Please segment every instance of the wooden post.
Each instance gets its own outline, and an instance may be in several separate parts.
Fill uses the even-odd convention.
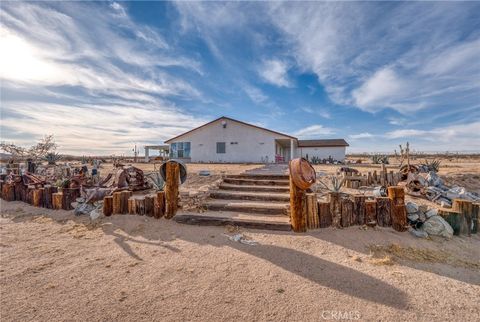
[[[330,211],[332,218],[332,225],[337,228],[341,228],[341,211],[340,194],[337,192],[329,192],[328,196],[330,204]]]
[[[132,196],[133,192],[131,191],[126,190],[121,192],[121,197],[120,208],[121,214],[125,214],[129,213],[128,208],[128,201],[131,196]]]
[[[35,185],[29,185],[27,186],[26,197],[26,203],[31,204],[33,204],[33,192],[36,188]]]
[[[43,189],[35,189],[33,192],[33,206],[38,207],[42,207],[43,205]]]
[[[320,228],[324,228],[329,227],[332,225],[332,217],[330,211],[330,203],[328,202],[327,202],[322,201],[318,202],[318,209],[320,224]]]
[[[473,204],[472,223],[472,228],[471,233],[475,234],[478,233],[478,227],[480,223],[480,203],[475,203]]]
[[[111,216],[113,212],[113,196],[105,196],[103,200],[103,215],[109,217],[107,216]]]
[[[63,188],[62,190],[63,198],[62,205],[64,210],[70,210],[74,208],[71,205],[71,203],[75,202],[78,197],[80,196],[80,193],[79,188]]]
[[[307,193],[306,196],[307,218],[307,228],[310,229],[315,229],[319,228],[318,207],[317,201],[317,197],[315,193]]]
[[[305,191],[298,188],[293,182],[293,181],[290,175],[290,219],[293,232],[306,232],[307,228],[306,209],[306,195]]]
[[[377,220],[377,224],[382,227],[387,227],[392,225],[391,214],[391,207],[392,209],[391,200],[387,197],[378,197],[376,198],[376,202],[377,210],[376,208]]]
[[[141,215],[141,216],[145,215],[145,199],[143,198],[138,198],[136,199],[135,200],[135,211],[137,215]]]
[[[58,188],[50,185],[45,185],[44,189],[43,198],[43,205],[45,208],[52,209],[53,207],[52,194],[57,192],[58,190]]]
[[[6,201],[15,201],[15,187],[13,183],[4,183],[2,187],[2,198]]]
[[[378,180],[377,172],[375,169],[373,172],[373,180],[375,184],[379,181]]]
[[[354,206],[352,224],[364,225],[365,223],[365,203],[366,197],[363,195],[355,195],[353,196]]]
[[[373,173],[369,172],[367,174],[367,185],[371,185],[373,182],[372,174]]]
[[[461,220],[462,214],[454,211],[451,209],[440,208],[442,209],[439,209],[438,214],[451,226],[453,230],[453,234],[457,236],[460,235],[461,226],[462,222]]]
[[[62,206],[63,200],[63,193],[59,192],[52,194],[52,205],[53,209],[58,210],[63,209],[63,204]]]
[[[342,198],[340,204],[341,202],[341,226],[344,227],[348,227],[352,225],[352,221],[354,205],[351,199],[349,198]]]
[[[154,217],[156,218],[160,218],[164,216],[165,212],[165,192],[163,191],[159,191],[158,193],[157,191],[157,196],[155,202],[155,206]]]
[[[376,207],[377,209],[376,203],[377,205],[376,200],[365,200],[365,224],[371,226],[373,226],[377,224],[377,220]]]
[[[155,197],[150,195],[146,195],[148,196],[145,196],[145,215],[151,217],[154,215],[154,203]]]
[[[21,177],[16,177],[15,180],[14,184],[15,194],[15,200],[20,201],[24,201],[26,200],[27,188],[28,187],[23,184],[23,181]]]
[[[175,162],[167,162],[166,167],[166,178],[165,191],[166,205],[165,218],[169,219],[175,216],[177,212],[178,206],[179,191],[180,169],[180,165]]]
[[[113,214],[121,214],[122,208],[121,201],[122,203],[122,197],[121,192],[114,192],[113,195]]]
[[[128,213],[134,215],[132,214],[136,214],[136,210],[135,197],[130,197],[128,200]]]
[[[460,223],[460,235],[464,235],[471,236],[471,231],[472,219],[473,207],[472,202],[467,200],[461,199],[454,199],[452,205],[452,210],[459,213]]]
[[[405,202],[405,195],[404,188],[400,186],[392,186],[387,189],[388,193],[388,197],[391,201],[391,223],[393,228],[397,231],[406,231],[408,227],[407,226],[407,220]]]

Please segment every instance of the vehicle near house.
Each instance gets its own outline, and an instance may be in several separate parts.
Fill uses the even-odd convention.
[[[214,162],[225,163],[283,163],[297,157],[303,157],[323,159],[331,159],[343,162],[348,144],[344,139],[333,139],[301,140],[293,136],[257,126],[227,117],[223,116],[210,122],[165,141],[170,147],[170,158],[183,159],[188,162],[201,163],[210,163]]]

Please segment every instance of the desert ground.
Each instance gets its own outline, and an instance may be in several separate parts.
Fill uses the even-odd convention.
[[[1,201],[0,234],[0,312],[2,321],[84,321],[224,321],[229,320],[252,321],[262,320],[301,321],[337,320],[384,321],[414,320],[419,321],[477,321],[480,314],[480,236],[422,239],[387,228],[350,227],[343,229],[326,228],[304,233],[240,229],[236,227],[211,227],[182,225],[169,220],[130,215],[116,215],[91,221],[87,216],[75,217],[72,211],[54,210],[33,207],[24,203]],[[261,165],[242,165],[188,164],[189,178],[182,188],[182,192],[206,188],[224,174],[239,173]],[[444,160],[439,174],[450,182],[468,186],[471,191],[480,191],[478,159]],[[238,233],[257,244],[249,246],[227,238]],[[319,165],[316,170],[333,174],[339,166]],[[211,177],[199,177],[197,171],[206,169],[212,172]],[[153,170],[153,164],[138,164],[145,170]],[[363,163],[352,167],[375,167]]]

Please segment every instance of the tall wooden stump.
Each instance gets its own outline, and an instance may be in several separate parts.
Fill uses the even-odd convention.
[[[59,192],[52,194],[52,205],[53,209],[58,210],[63,209],[63,193]]]
[[[180,165],[175,162],[167,162],[166,167],[166,176],[165,193],[166,205],[165,218],[169,219],[175,216],[177,212],[178,206],[179,191],[180,171]]]
[[[156,218],[160,218],[164,216],[165,212],[165,192],[163,191],[158,191],[157,194],[155,201],[155,205],[154,216]]]
[[[128,213],[128,202],[129,198],[133,195],[133,192],[131,191],[126,190],[121,192],[121,212],[119,213],[126,214]]]
[[[33,203],[32,201],[33,206],[38,207],[43,207],[43,188],[38,188],[40,189],[35,189],[33,192]]]
[[[363,195],[354,195],[353,198],[354,206],[352,224],[364,225],[365,223],[365,203],[366,197]]]
[[[454,199],[452,205],[452,210],[459,213],[460,225],[460,235],[465,235],[470,236],[471,234],[472,219],[473,207],[472,202],[467,200],[461,199]]]
[[[4,183],[2,187],[2,198],[6,201],[15,201],[15,188],[14,184],[10,183]]]
[[[62,191],[63,197],[62,206],[64,210],[70,210],[74,208],[71,205],[71,203],[75,202],[78,197],[80,197],[80,193],[79,188],[63,188]]]
[[[113,212],[113,196],[105,196],[103,202],[103,215],[106,216],[111,216]]]
[[[324,228],[329,227],[332,225],[332,217],[330,211],[330,203],[328,202],[327,202],[322,201],[318,202],[318,207],[319,221],[320,228]]]
[[[391,200],[391,217],[392,227],[397,231],[407,231],[407,220],[405,202],[405,195],[404,188],[399,186],[392,186],[388,188],[388,196]]]
[[[155,216],[154,215],[154,205],[155,197],[150,195],[146,195],[148,196],[145,196],[145,215],[151,217]]]
[[[442,208],[441,210],[440,208],[438,214],[451,226],[453,230],[453,234],[457,236],[460,235],[461,225],[462,224],[461,217],[464,217],[461,213],[453,211],[452,209],[448,209]]]
[[[27,186],[23,184],[23,181],[21,177],[16,177],[15,180],[14,184],[15,188],[15,200],[25,202],[26,198],[27,190]]]
[[[377,224],[377,214],[376,212],[377,208],[377,204],[376,200],[365,200],[365,223],[366,225],[373,226]]]
[[[121,214],[122,212],[122,192],[114,192],[112,198],[113,198],[112,203],[113,201],[113,214]]]
[[[348,227],[354,224],[352,221],[353,217],[353,212],[354,206],[353,201],[348,198],[342,198],[341,201],[341,226],[344,227]]]
[[[310,229],[315,229],[319,228],[318,206],[317,201],[317,197],[315,193],[307,193],[306,195],[307,219],[307,228]]]
[[[27,186],[25,202],[29,204],[33,204],[33,193],[36,188],[35,185],[29,185]]]
[[[136,210],[135,197],[130,197],[128,200],[128,214],[136,214]]]
[[[306,209],[306,194],[304,190],[298,188],[293,182],[293,181],[290,175],[290,219],[293,232],[306,232],[307,228]]]
[[[475,203],[473,204],[472,223],[472,229],[471,233],[475,234],[478,233],[478,227],[480,223],[480,203]]]
[[[58,188],[50,185],[45,185],[44,189],[43,198],[43,204],[45,208],[52,209],[53,207],[53,205],[52,194],[57,192],[58,190]]]
[[[340,197],[340,193],[336,192],[329,192],[328,197],[328,198],[330,205],[330,211],[332,218],[332,225],[337,228],[341,228],[341,208]]]
[[[377,197],[376,200],[376,204],[377,208],[376,210],[377,220],[377,224],[382,227],[387,227],[392,225],[391,214],[392,208],[392,204],[391,200],[387,197]]]

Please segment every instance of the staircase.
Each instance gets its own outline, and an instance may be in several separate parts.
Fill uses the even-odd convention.
[[[222,225],[229,224],[251,228],[279,230],[291,230],[288,214],[289,200],[289,182],[288,175],[282,174],[274,174],[262,172],[256,173],[246,173],[238,175],[229,175],[224,178],[223,181],[216,190],[210,192],[210,198],[206,200],[202,206],[207,212],[203,214],[179,215],[175,217],[176,221],[185,223],[211,225]]]

